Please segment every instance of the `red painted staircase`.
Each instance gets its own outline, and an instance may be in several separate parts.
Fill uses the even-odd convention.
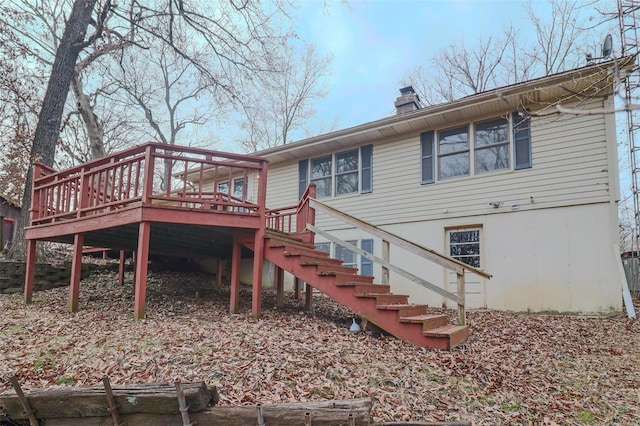
[[[374,284],[371,276],[357,275],[357,269],[343,266],[342,261],[330,258],[328,254],[314,249],[313,244],[305,242],[303,237],[267,230],[265,236],[264,257],[271,262],[302,280],[331,298],[382,329],[397,337],[420,346],[448,350],[466,341],[469,335],[469,327],[449,324],[447,315],[428,314],[427,305],[409,304],[407,295],[392,294],[388,285]],[[252,243],[247,241],[244,245],[252,249]]]

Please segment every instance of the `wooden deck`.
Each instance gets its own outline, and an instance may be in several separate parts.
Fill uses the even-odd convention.
[[[62,171],[56,171],[39,163],[34,166],[34,182],[30,225],[25,232],[28,243],[27,276],[25,283],[25,302],[31,302],[33,275],[29,273],[35,261],[35,242],[39,240],[75,244],[69,303],[70,311],[78,310],[79,275],[74,273],[79,267],[83,245],[136,252],[136,289],[135,318],[144,318],[144,299],[148,258],[149,254],[227,258],[240,251],[234,249],[234,238],[252,236],[258,243],[263,240],[267,214],[265,204],[267,173],[267,160],[258,157],[153,143],[148,143],[117,154]],[[260,302],[254,300],[254,314],[259,315]],[[256,262],[254,273],[261,272],[261,262]]]
[[[240,305],[240,269],[242,256],[253,257],[252,313],[256,318],[261,313],[263,264],[266,259],[274,264],[278,306],[282,306],[284,290],[284,270],[306,283],[306,305],[310,309],[313,289],[320,291],[368,321],[398,337],[422,346],[449,349],[465,341],[470,333],[465,319],[464,282],[465,269],[490,279],[490,274],[413,243],[314,200],[317,188],[311,183],[297,205],[266,210],[267,161],[263,158],[183,147],[151,143],[60,172],[39,164],[35,164],[30,226],[25,229],[28,247],[25,286],[25,303],[32,301],[37,240],[74,244],[68,306],[73,313],[78,310],[82,253],[88,247],[98,247],[103,250],[120,250],[120,284],[123,280],[124,251],[135,251],[135,279],[134,319],[144,318],[149,254],[225,259],[231,261],[230,312],[237,313]],[[384,247],[392,243],[458,274],[458,294],[454,294],[407,272],[389,262],[388,253],[381,259],[331,235],[314,224],[317,209],[338,217],[346,223],[380,238]],[[391,293],[389,271],[403,275],[430,290],[456,301],[459,307],[458,325],[448,324],[446,316],[428,315],[427,306],[409,303],[407,295]],[[343,266],[343,262],[315,249],[314,238],[316,233],[382,265],[382,284],[375,284],[373,276],[358,275],[358,269]]]

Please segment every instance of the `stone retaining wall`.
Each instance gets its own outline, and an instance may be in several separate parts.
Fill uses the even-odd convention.
[[[34,285],[34,290],[39,291],[69,285],[71,265],[70,262],[58,265],[42,264],[37,264]],[[24,287],[25,274],[26,268],[25,263],[9,261],[0,261],[0,294],[5,293],[19,293],[23,291]],[[81,279],[88,277],[94,271],[101,270],[118,271],[118,264],[83,264],[82,268]]]

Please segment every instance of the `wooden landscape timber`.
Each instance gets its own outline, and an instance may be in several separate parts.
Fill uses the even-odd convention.
[[[0,393],[0,424],[23,424],[38,425],[40,420],[48,426],[104,426],[111,425],[170,426],[183,424],[240,426],[250,424],[256,424],[273,426],[298,424],[303,425],[373,425],[371,412],[372,404],[371,398],[314,402],[287,403],[270,405],[236,406],[214,406],[218,400],[217,388],[210,388],[203,382],[172,385],[166,384],[142,384],[111,387],[107,379],[103,386],[79,387],[67,387],[35,391],[24,394],[15,380],[11,380],[15,391]]]
[[[74,418],[79,418],[84,421],[88,418],[99,418],[105,415],[108,422],[112,422],[110,413],[109,392],[113,396],[118,412],[123,418],[130,414],[157,414],[162,415],[176,413],[180,415],[179,402],[174,385],[155,383],[120,386],[108,386],[106,390],[103,386],[81,387],[64,387],[34,391],[24,395],[30,407],[38,419],[47,419],[47,425],[58,419],[63,419],[61,424],[69,422]],[[205,410],[210,404],[215,404],[218,400],[216,388],[209,388],[202,382],[186,383],[181,385],[187,404],[193,412]],[[12,379],[15,391],[0,393],[0,419],[4,416],[10,420],[19,420],[28,419],[21,396],[22,391]]]

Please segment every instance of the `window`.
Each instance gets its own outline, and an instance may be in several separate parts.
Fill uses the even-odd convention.
[[[234,180],[233,196],[239,200],[244,200],[244,192],[245,194],[244,185],[244,180],[243,178],[239,178]]]
[[[360,263],[360,267],[359,274],[367,276],[373,276],[373,261],[361,255]],[[368,253],[373,254],[373,239],[364,239],[360,241],[361,245],[361,249]]]
[[[317,188],[317,198],[328,197],[332,195],[332,156],[328,156],[311,160],[311,183],[315,183]]]
[[[336,195],[358,192],[358,150],[336,154],[336,186],[335,191]]]
[[[454,129],[438,132],[438,162],[439,178],[444,179],[452,177],[469,175],[470,164],[468,127],[465,126]]]
[[[441,180],[454,177],[476,175],[499,170],[518,170],[532,167],[530,118],[525,113],[515,112],[510,116],[504,116],[451,129],[424,132],[420,135],[421,165],[421,184],[435,183],[436,179]]]
[[[509,159],[509,140],[508,121],[505,117],[493,120],[475,124],[475,169],[476,173],[510,168]]]
[[[299,161],[299,171],[298,175],[299,189],[299,193],[298,198],[301,199],[305,192],[308,185],[308,165],[309,161],[306,159]]]
[[[342,261],[344,266],[355,268],[358,268],[361,275],[373,276],[373,261],[363,256],[358,256],[358,254],[346,247],[337,244],[333,244],[335,253],[334,258]],[[364,239],[360,241],[360,249],[368,253],[373,254],[373,239]],[[321,251],[331,254],[332,243],[329,242],[315,243],[315,249]],[[358,241],[356,240],[345,241],[355,247],[358,247]],[[358,266],[358,259],[359,261],[359,269]]]
[[[371,144],[356,149],[311,159],[300,160],[298,170],[298,190],[300,199],[306,190],[308,183],[314,183],[316,187],[316,193],[318,198],[328,197],[356,193],[368,193],[373,191],[373,148]]]
[[[473,267],[480,268],[480,230],[474,229],[475,230],[453,231],[449,233],[449,253],[451,257],[467,264]]]
[[[329,242],[326,242],[322,243],[316,243],[315,245],[315,249],[319,251],[320,251],[331,254],[330,253],[331,249],[331,243]]]
[[[345,247],[335,244],[335,258],[343,261],[343,266],[354,267],[352,268],[357,268],[357,258],[356,253],[352,251]],[[350,244],[356,247],[358,242],[356,241],[345,241]]]
[[[239,200],[243,200],[244,198],[243,196],[245,192],[244,185],[244,178],[238,178],[233,181],[233,192],[231,195]],[[218,192],[226,194],[229,194],[229,182],[223,182],[218,184]]]

